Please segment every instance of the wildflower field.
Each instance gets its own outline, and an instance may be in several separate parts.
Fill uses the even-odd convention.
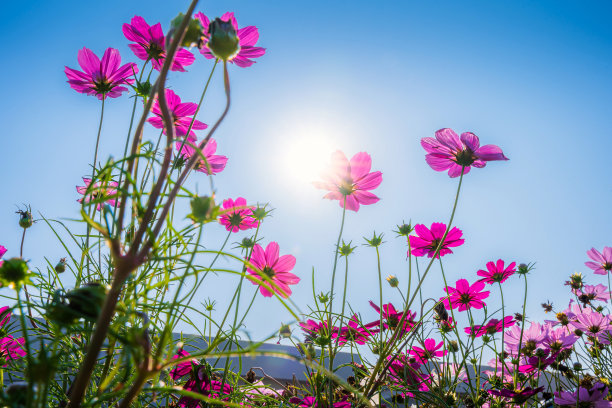
[[[320,408],[413,407],[612,407],[612,263],[609,108],[612,33],[607,24],[608,7],[559,5],[451,5],[435,14],[430,5],[400,4],[291,5],[238,3],[231,12],[193,0],[130,11],[134,4],[83,5],[83,11],[67,5],[40,5],[31,22],[20,9],[7,22],[7,39],[28,38],[32,25],[48,32],[35,37],[46,43],[62,33],[44,55],[71,55],[59,66],[39,61],[35,68],[52,74],[32,73],[26,55],[10,48],[21,64],[7,64],[7,95],[17,86],[25,87],[4,110],[8,153],[2,169],[6,185],[0,205],[0,318],[0,407],[316,407]],[[70,19],[80,14],[74,26],[46,27],[41,21]],[[300,370],[278,376],[270,373],[289,362]],[[259,23],[260,7],[280,13]],[[100,7],[114,16],[92,22]],[[465,19],[464,27],[448,25],[457,14]]]

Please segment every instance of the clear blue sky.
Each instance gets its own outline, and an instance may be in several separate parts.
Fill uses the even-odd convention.
[[[240,25],[257,25],[266,54],[250,69],[231,68],[234,103],[229,117],[218,133],[219,153],[229,156],[227,170],[215,177],[218,198],[244,196],[251,202],[270,202],[276,211],[264,225],[265,242],[278,240],[282,252],[297,256],[296,274],[304,278],[292,297],[304,311],[311,295],[310,272],[314,266],[320,290],[328,288],[335,241],[342,213],[336,202],[321,200],[322,192],[309,185],[306,169],[291,165],[308,162],[295,157],[296,146],[322,146],[308,156],[318,164],[336,147],[350,155],[365,150],[373,156],[373,168],[383,172],[384,182],[376,192],[382,201],[347,216],[345,238],[359,244],[374,231],[385,232],[382,273],[397,275],[403,287],[406,281],[405,243],[390,231],[403,220],[424,223],[447,222],[457,181],[428,168],[419,140],[443,126],[476,133],[484,144],[499,144],[511,161],[473,170],[466,178],[455,224],[464,231],[466,244],[444,260],[450,282],[466,276],[471,282],[487,261],[500,258],[538,264],[530,279],[528,317],[543,318],[539,304],[549,298],[557,307],[567,305],[566,276],[583,270],[590,284],[605,281],[584,268],[588,248],[612,246],[610,155],[612,148],[612,30],[609,3],[556,1],[529,2],[449,1],[430,2],[312,1],[229,1],[203,2],[198,9],[212,16],[235,10]],[[78,216],[76,185],[89,173],[99,113],[99,100],[75,92],[65,83],[64,65],[77,67],[77,51],[85,45],[100,55],[107,46],[120,49],[124,60],[140,63],[130,52],[120,27],[136,14],[164,25],[188,5],[186,1],[32,2],[5,2],[0,6],[5,55],[0,67],[4,96],[0,104],[3,144],[0,243],[9,249],[7,256],[17,255],[21,230],[17,226],[16,206],[26,202],[49,217],[70,218]],[[352,259],[349,302],[367,318],[375,318],[366,301],[378,298],[374,251],[360,245]],[[108,102],[101,144],[102,157],[121,154],[131,101],[125,97]],[[24,253],[33,266],[44,266],[43,255],[55,260],[66,254],[41,222],[29,231]],[[248,330],[256,339],[268,334],[289,318],[273,299],[258,298],[249,322]],[[186,101],[196,101],[213,63],[199,56],[187,74],[171,74],[169,84]],[[222,107],[221,78],[219,74],[199,119],[212,124]],[[212,280],[199,299],[216,295],[221,310],[232,284],[222,277]],[[509,308],[518,311],[523,285],[516,277],[507,282]],[[424,287],[426,296],[441,297],[442,279],[436,271]],[[204,243],[212,248],[225,234],[220,225],[211,225]],[[191,186],[208,193],[207,178],[199,174],[192,176]],[[398,295],[385,286],[386,300],[399,303]],[[146,136],[153,139],[158,134],[148,127]]]

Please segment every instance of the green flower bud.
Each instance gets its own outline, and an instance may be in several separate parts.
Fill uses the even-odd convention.
[[[61,273],[65,272],[66,268],[66,258],[61,258],[54,268],[57,273]]]
[[[406,224],[406,223],[401,224],[403,225],[397,225],[397,230],[395,231],[399,236],[403,236],[408,237],[413,230],[411,223]]]
[[[368,246],[375,247],[379,247],[382,243],[383,242],[382,240],[383,234],[378,235],[378,237],[374,231],[373,235],[374,236],[370,239],[364,237],[364,238],[366,241]]]
[[[320,347],[324,347],[330,344],[331,340],[329,336],[323,335],[321,335],[313,340],[315,344],[316,344]]]
[[[191,207],[192,213],[187,216],[196,223],[207,223],[217,220],[220,210],[219,206],[215,204],[214,197],[202,196],[200,197],[194,197],[191,201]]]
[[[458,352],[459,350],[458,342],[454,340],[451,340],[447,345],[448,350],[454,353]]]
[[[28,282],[30,273],[31,273],[25,261],[20,258],[10,258],[12,259],[5,260],[0,267],[0,282],[3,286],[7,286],[11,288],[18,289],[24,284]]]
[[[179,46],[188,47],[196,46],[199,48],[201,48],[203,44],[203,33],[204,29],[199,19],[195,18],[191,18],[190,20],[182,42]],[[171,22],[171,30],[169,34],[176,32],[179,28],[185,16],[183,13],[179,13]]]
[[[349,255],[353,252],[356,247],[351,247],[351,243],[350,241],[347,245],[343,240],[343,242],[339,249],[339,252],[341,256],[345,256],[345,257]]]
[[[575,371],[579,371],[582,370],[582,364],[581,364],[578,362],[577,362],[573,364],[573,368]]]
[[[265,206],[263,207],[258,206],[258,207],[253,210],[253,218],[259,221],[261,221],[269,215],[270,211],[266,210]]]
[[[390,286],[394,288],[398,287],[399,282],[397,278],[393,275],[389,275],[386,279]]]
[[[239,38],[231,21],[224,21],[219,18],[215,18],[209,25],[209,39],[206,45],[211,52],[215,57],[224,61],[227,61],[234,57],[240,50]]]
[[[290,338],[291,336],[291,330],[289,325],[281,324],[281,327],[279,331],[279,335],[283,338]]]
[[[30,228],[33,224],[33,220],[30,207],[26,207],[26,209],[24,210],[19,210],[15,212],[20,215],[19,224],[19,226],[25,229]]]
[[[319,302],[324,304],[328,302],[329,301],[329,297],[328,294],[322,292],[317,296],[319,301]]]

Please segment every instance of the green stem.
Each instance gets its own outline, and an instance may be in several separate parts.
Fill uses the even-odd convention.
[[[522,341],[525,323],[526,321],[525,316],[526,302],[528,289],[527,278],[525,273],[523,276],[525,283],[524,299],[523,306],[522,314],[521,329],[518,346],[518,351],[517,356],[519,361],[520,359],[521,352],[522,346]],[[514,372],[514,386],[516,387],[518,379],[517,378],[517,373],[518,369],[515,369]],[[518,363],[517,366],[516,368],[518,367]]]

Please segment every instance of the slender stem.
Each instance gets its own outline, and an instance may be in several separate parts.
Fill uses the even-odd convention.
[[[525,283],[524,297],[522,315],[522,322],[520,322],[521,326],[521,331],[519,339],[518,348],[517,359],[520,360],[521,351],[522,347],[522,342],[525,323],[526,321],[525,316],[526,302],[528,289],[527,278],[525,273],[523,276]],[[514,386],[516,387],[518,379],[517,378],[517,369],[514,369]]]
[[[337,267],[338,256],[340,251],[340,244],[343,232],[344,225],[345,221],[346,209],[346,196],[344,196],[343,210],[342,215],[342,219],[335,250],[334,262],[333,266],[332,275],[332,280],[331,284],[329,305],[328,316],[328,329],[331,340],[332,322],[332,316],[334,293],[333,294],[335,280],[335,276]],[[334,358],[332,342],[330,340],[329,347],[329,371],[332,372],[333,366],[333,362]],[[333,401],[333,383],[330,378],[329,383],[329,402]]]
[[[415,290],[407,305],[403,316],[405,316],[410,307],[414,301],[425,279],[440,251],[451,228],[454,218],[460,193],[464,172],[464,168],[462,168],[452,211],[449,222],[444,234],[437,247],[422,277],[421,277]],[[367,382],[364,388],[364,395],[367,397],[371,397],[373,391],[372,387],[375,382],[375,378],[383,365],[383,361],[395,345],[395,341],[397,334],[404,324],[399,324],[394,333],[391,341],[389,341],[385,350],[381,352],[372,373]],[[387,368],[389,365],[387,362]]]
[[[25,296],[26,296],[28,315],[32,324],[36,328],[37,326],[33,318],[31,310],[30,299],[26,284],[23,285]],[[26,228],[23,228],[23,230],[20,247],[20,258],[23,259],[23,249],[26,232]]]
[[[383,338],[383,302],[382,279],[382,274],[380,260],[380,255],[378,247],[376,247],[377,263],[377,267],[379,282],[379,302],[380,332],[380,342],[379,351],[384,347]]]
[[[92,183],[95,177],[95,172],[97,164],[97,159],[100,139],[103,120],[104,114],[105,101],[105,97],[103,97],[101,105],[101,111],[99,125],[97,135],[95,148],[94,155],[92,174]]]
[[[500,291],[502,306],[502,353],[501,357],[503,358],[503,346],[505,343],[505,305],[502,287],[500,282],[498,282],[499,287]],[[503,359],[502,361],[502,380],[504,379],[505,369],[505,365]],[[496,352],[496,361],[497,359],[497,354]]]

